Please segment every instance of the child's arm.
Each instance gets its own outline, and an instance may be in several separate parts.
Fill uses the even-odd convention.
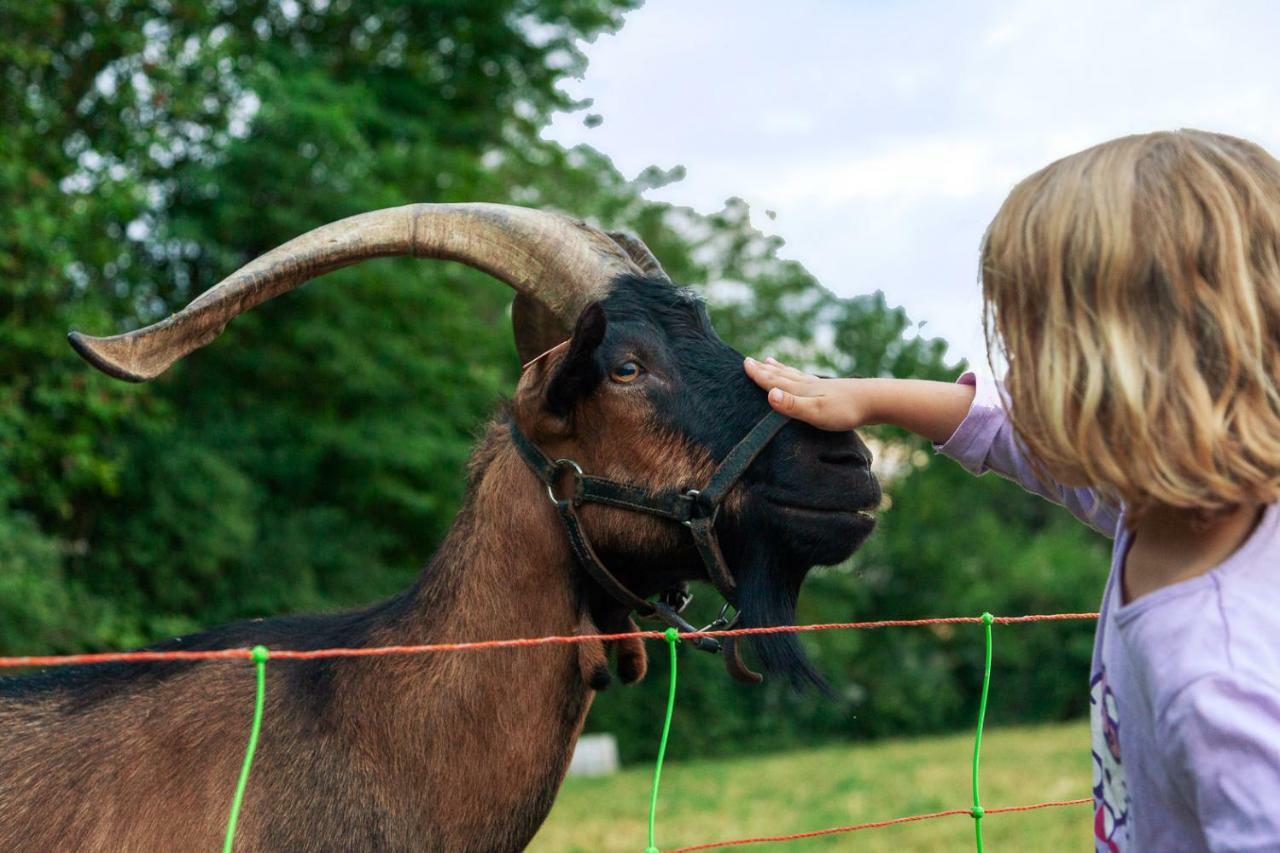
[[[989,380],[978,380],[968,374],[957,383],[891,379],[829,379],[814,377],[771,360],[762,363],[749,358],[744,367],[754,382],[769,391],[769,402],[774,409],[823,429],[841,430],[876,424],[891,424],[928,438],[940,452],[956,460],[975,475],[992,470],[1032,492],[1063,506],[1079,519],[1105,535],[1114,537],[1119,515],[1118,509],[1090,488],[1078,488],[1040,478],[1017,439],[1006,414],[999,387]]]
[[[762,363],[749,358],[745,364],[747,372],[757,384],[769,391],[770,404],[780,412],[823,429],[846,430],[874,424],[890,424],[920,435],[941,446],[953,435],[969,411],[975,395],[974,386],[925,380],[895,379],[831,379],[815,377],[770,359]]]

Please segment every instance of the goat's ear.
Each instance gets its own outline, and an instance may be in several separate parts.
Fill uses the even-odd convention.
[[[599,302],[593,302],[584,309],[577,322],[569,344],[568,352],[558,366],[547,387],[546,404],[549,411],[557,417],[565,417],[578,400],[590,393],[600,381],[601,375],[595,363],[594,354],[603,341],[607,327],[605,312]]]

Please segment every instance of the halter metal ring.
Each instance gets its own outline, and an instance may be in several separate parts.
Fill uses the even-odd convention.
[[[702,493],[699,489],[691,488],[678,495],[679,499],[689,502],[690,506],[689,518],[680,522],[682,524],[687,527],[692,527],[692,519],[694,511],[694,507],[698,505]],[[719,508],[717,504],[711,508],[711,517],[714,518],[718,512]]]
[[[584,471],[578,463],[572,459],[560,458],[553,462],[558,474],[560,469],[571,469],[574,473],[574,488],[572,499],[575,504],[582,498]],[[549,498],[553,505],[559,505],[561,501],[554,492],[555,477],[551,481],[546,483],[545,487]]]

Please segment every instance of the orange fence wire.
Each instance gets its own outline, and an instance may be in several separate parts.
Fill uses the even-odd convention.
[[[638,631],[613,634],[591,634],[416,645],[396,645],[362,648],[332,648],[309,650],[271,650],[271,660],[296,660],[453,652],[569,644],[630,639],[661,640],[666,636],[660,631]],[[251,660],[250,648],[231,649],[199,651],[143,651],[61,655],[0,657],[0,668],[35,667],[130,662]],[[762,627],[680,633],[680,639],[695,639],[701,637],[739,637],[771,634],[956,624],[980,624],[982,617],[942,617],[906,620],[891,620]],[[994,617],[994,624],[1097,619],[1096,613],[1068,613]]]
[[[617,634],[588,634],[415,645],[394,645],[364,648],[329,648],[309,650],[271,649],[271,660],[303,660],[439,653],[562,645],[629,639],[663,640],[667,633],[659,631],[637,631]],[[792,834],[743,838],[704,843],[672,849],[666,853],[689,853],[720,848],[821,837],[960,815],[971,817],[1078,805],[1091,802],[1089,798],[982,809],[962,808]],[[144,651],[57,655],[0,657],[0,669],[133,662],[175,662],[256,660],[250,647],[215,650],[189,651]],[[849,622],[715,630],[680,633],[680,639],[695,639],[701,637],[739,637],[789,633],[984,623],[983,616]],[[1098,618],[1096,612],[993,617],[990,621],[996,624],[1090,620]]]
[[[887,820],[785,835],[753,837],[705,843],[671,849],[663,853],[684,853],[728,847],[763,843],[792,841],[852,832],[959,815],[972,816],[972,809],[964,808],[902,817]],[[1052,801],[1026,805],[990,808],[984,810],[986,815],[1037,810],[1046,808],[1072,806],[1092,802],[1091,797],[1064,801]]]

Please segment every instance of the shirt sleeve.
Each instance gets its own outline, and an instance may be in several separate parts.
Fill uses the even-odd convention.
[[[1216,851],[1280,851],[1280,708],[1280,690],[1265,680],[1232,673],[1203,677],[1182,688],[1162,715],[1162,741],[1166,746],[1168,777],[1200,824],[1206,848]]]
[[[960,376],[958,383],[975,386],[975,396],[966,416],[949,439],[934,449],[958,462],[967,470],[976,475],[992,471],[1021,485],[1024,489],[1063,506],[1076,517],[1105,536],[1114,538],[1119,516],[1118,506],[1102,498],[1094,489],[1071,487],[1039,477],[1017,439],[1007,415],[1007,400],[1001,386],[993,380],[970,372]]]

